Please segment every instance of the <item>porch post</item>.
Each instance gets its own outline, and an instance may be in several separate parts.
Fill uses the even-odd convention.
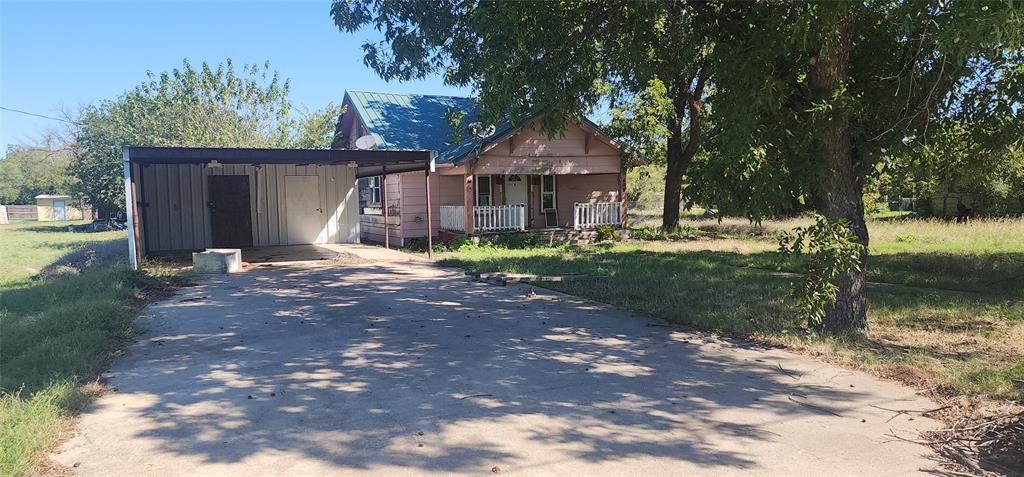
[[[474,179],[472,174],[468,173],[464,175],[464,207],[465,217],[464,232],[468,235],[472,235],[475,230],[474,218],[475,196]]]
[[[125,206],[127,222],[130,237],[128,241],[128,245],[129,261],[131,268],[137,270],[140,265],[140,242],[137,212],[137,203],[133,170],[130,158],[129,148],[125,146],[122,153],[124,182],[125,188]]]
[[[431,200],[430,177],[430,173],[434,166],[434,158],[437,152],[431,151],[430,155],[431,157],[430,161],[425,170],[426,215],[427,225],[427,230],[428,258],[432,259],[432,244],[432,207]]]
[[[620,228],[626,228],[627,224],[626,218],[627,214],[626,187],[626,173],[620,169],[619,175],[620,191],[619,189],[620,212]]]
[[[386,166],[382,166],[381,191],[382,209],[384,232],[384,242],[385,248],[390,248],[389,243],[389,231],[388,218],[389,212],[388,208],[387,185],[387,181]]]

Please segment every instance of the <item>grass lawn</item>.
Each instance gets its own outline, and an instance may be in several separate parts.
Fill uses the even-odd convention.
[[[773,222],[755,228],[744,221],[691,219],[685,222],[706,234],[693,240],[620,243],[511,250],[491,247],[475,247],[441,255],[443,263],[481,272],[497,271],[539,274],[581,273],[608,276],[605,280],[550,283],[545,286],[705,330],[783,345],[921,385],[941,385],[951,392],[1024,401],[1024,220],[982,221],[960,224],[932,221],[872,221],[869,226],[872,237],[869,279],[880,284],[869,285],[871,335],[868,339],[850,341],[815,337],[805,331],[785,298],[792,276],[781,272],[796,270],[795,265],[781,260],[771,233],[800,224],[800,220]]]
[[[100,386],[82,385],[104,367],[121,342],[133,334],[132,321],[141,303],[140,294],[149,287],[162,287],[173,275],[169,269],[155,268],[146,273],[134,272],[119,258],[126,254],[125,232],[73,233],[66,231],[66,223],[51,225],[35,221],[0,225],[0,245],[4,258],[0,266],[0,415],[0,475],[15,476],[28,474],[67,426],[69,417],[91,400]]]

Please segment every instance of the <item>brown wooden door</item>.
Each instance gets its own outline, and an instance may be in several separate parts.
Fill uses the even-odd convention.
[[[208,205],[210,209],[212,240],[213,247],[234,248],[243,248],[252,247],[253,243],[252,238],[249,180],[248,176],[236,175],[208,176],[209,199]]]

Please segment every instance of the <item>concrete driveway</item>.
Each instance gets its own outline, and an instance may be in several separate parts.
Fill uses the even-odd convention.
[[[462,474],[473,475],[907,475],[934,468],[925,448],[886,437],[936,426],[935,422],[873,407],[922,410],[935,406],[907,388],[777,350],[763,350],[676,330],[653,321],[590,302],[541,290],[535,298],[524,297],[527,286],[500,287],[469,282],[458,272],[376,256],[374,264],[279,264],[236,275],[211,277],[146,310],[138,323],[146,330],[111,370],[113,392],[100,398],[82,415],[77,432],[52,459],[86,476],[183,475],[394,475]]]

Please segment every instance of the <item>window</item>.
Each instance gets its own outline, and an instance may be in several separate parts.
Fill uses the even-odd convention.
[[[368,195],[368,202],[371,204],[381,204],[381,176],[375,176],[368,179],[367,183]]]
[[[541,179],[541,209],[554,209],[556,201],[555,194],[555,176],[551,175],[544,175]]]
[[[381,215],[382,176],[376,176],[374,177],[364,178],[359,180],[359,205],[363,215]]]
[[[484,206],[488,206],[492,204],[491,199],[491,176],[477,176],[477,180],[476,184],[477,190],[476,205]]]

